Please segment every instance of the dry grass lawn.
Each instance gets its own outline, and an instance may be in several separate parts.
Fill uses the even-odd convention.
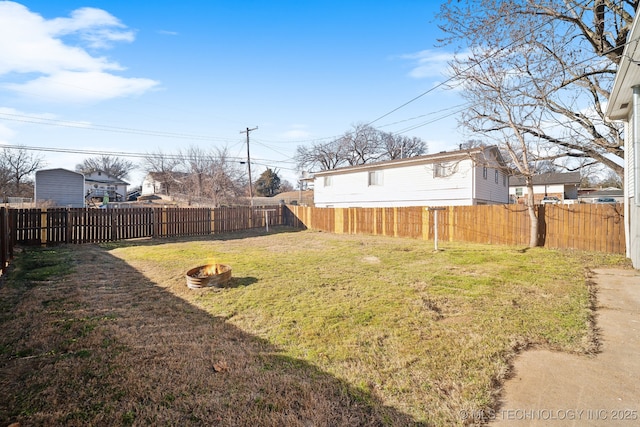
[[[622,257],[509,247],[440,243],[441,251],[433,252],[433,242],[368,236],[343,236],[282,228],[266,236],[262,231],[199,239],[162,240],[24,250],[0,284],[0,426],[19,421],[21,426],[42,425],[360,426],[463,425],[474,421],[461,419],[459,411],[494,408],[514,353],[532,345],[580,353],[598,352],[597,336],[592,326],[594,297],[589,281],[589,267],[626,264]],[[184,274],[189,268],[215,261],[232,265],[234,277],[231,288],[194,290],[186,287]]]

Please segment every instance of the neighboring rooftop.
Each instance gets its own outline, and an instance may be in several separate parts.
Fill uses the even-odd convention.
[[[581,180],[580,172],[570,172],[568,173],[547,173],[535,175],[533,177],[533,185],[569,184],[579,184]],[[521,175],[519,176],[511,176],[509,184],[511,186],[525,186],[525,177]]]

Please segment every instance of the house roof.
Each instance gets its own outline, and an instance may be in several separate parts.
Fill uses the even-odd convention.
[[[94,183],[111,184],[124,185],[128,185],[130,184],[126,182],[118,179],[110,178],[112,179],[106,178],[97,178],[93,177],[85,176],[85,183]]]
[[[95,170],[89,174],[85,174],[85,183],[98,183],[105,184],[126,185],[130,184],[120,179],[114,177],[101,170]],[[99,176],[95,176],[96,173]]]
[[[535,175],[533,177],[533,185],[541,185],[564,184],[579,184],[581,180],[580,172],[572,172],[568,173],[547,173]],[[521,176],[514,176],[510,178],[509,186],[513,187],[516,186],[524,186],[526,183],[524,176],[520,175]]]
[[[476,161],[483,161],[486,163],[497,163],[501,166],[504,166],[504,162],[499,150],[494,146],[488,146],[462,150],[443,152],[439,153],[385,161],[360,165],[342,167],[329,170],[314,172],[314,177],[342,173],[371,169],[388,168],[400,166],[406,166],[463,160],[471,158]],[[492,152],[494,158],[483,158],[482,156],[488,152]]]
[[[80,173],[70,170],[62,168],[54,168],[50,169],[43,169],[36,171],[36,175],[40,174],[40,173],[57,171],[61,171],[66,173],[69,174],[79,175],[84,177],[84,175]]]
[[[631,30],[627,37],[628,42],[625,46],[620,63],[617,70],[613,86],[605,114],[606,117],[611,120],[625,120],[629,115],[630,109],[632,104],[631,100],[633,93],[633,86],[640,84],[640,68],[637,63],[640,59],[640,44],[639,40],[640,28],[640,20],[634,19]]]

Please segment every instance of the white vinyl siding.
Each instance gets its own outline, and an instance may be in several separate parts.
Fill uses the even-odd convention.
[[[509,190],[507,186],[504,186],[500,180],[501,171],[489,166],[481,166],[477,168],[478,172],[475,198],[476,204],[491,204],[500,203],[509,204],[509,198],[508,194]],[[487,178],[490,176],[494,177],[491,179]]]

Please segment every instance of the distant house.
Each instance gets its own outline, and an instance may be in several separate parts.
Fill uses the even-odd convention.
[[[619,120],[624,122],[624,151],[625,155],[624,182],[624,211],[626,234],[627,255],[632,261],[635,268],[640,269],[640,112],[640,66],[640,45],[638,41],[640,37],[640,15],[636,15],[630,31],[627,37],[628,41],[624,48],[608,102],[606,113],[606,118],[613,121]]]
[[[508,177],[505,164],[497,147],[492,146],[462,150],[341,168],[314,173],[314,202],[316,207],[381,207],[507,204],[509,200],[508,193]]]
[[[126,201],[128,183],[120,179],[113,177],[102,171],[96,171],[89,174],[85,175],[85,197],[101,199],[108,194],[110,202],[119,201]]]
[[[533,177],[534,203],[539,204],[545,196],[555,196],[561,201],[565,202],[570,201],[576,203],[578,200],[578,190],[581,180],[580,172],[572,172],[570,173],[547,173],[535,175]],[[523,203],[527,195],[527,190],[524,176],[511,176],[509,183],[509,195],[512,202],[517,203]]]
[[[617,203],[624,203],[624,191],[621,189],[615,188],[591,189],[580,189],[578,197],[581,203],[597,203],[605,199],[612,199]]]
[[[183,188],[184,184],[189,176],[189,174],[181,172],[149,172],[145,177],[142,184],[141,192],[141,196],[160,195],[170,195],[172,190],[175,189]]]
[[[60,168],[35,171],[35,184],[34,197],[37,206],[46,205],[60,207],[85,207],[85,178],[83,174]]]

